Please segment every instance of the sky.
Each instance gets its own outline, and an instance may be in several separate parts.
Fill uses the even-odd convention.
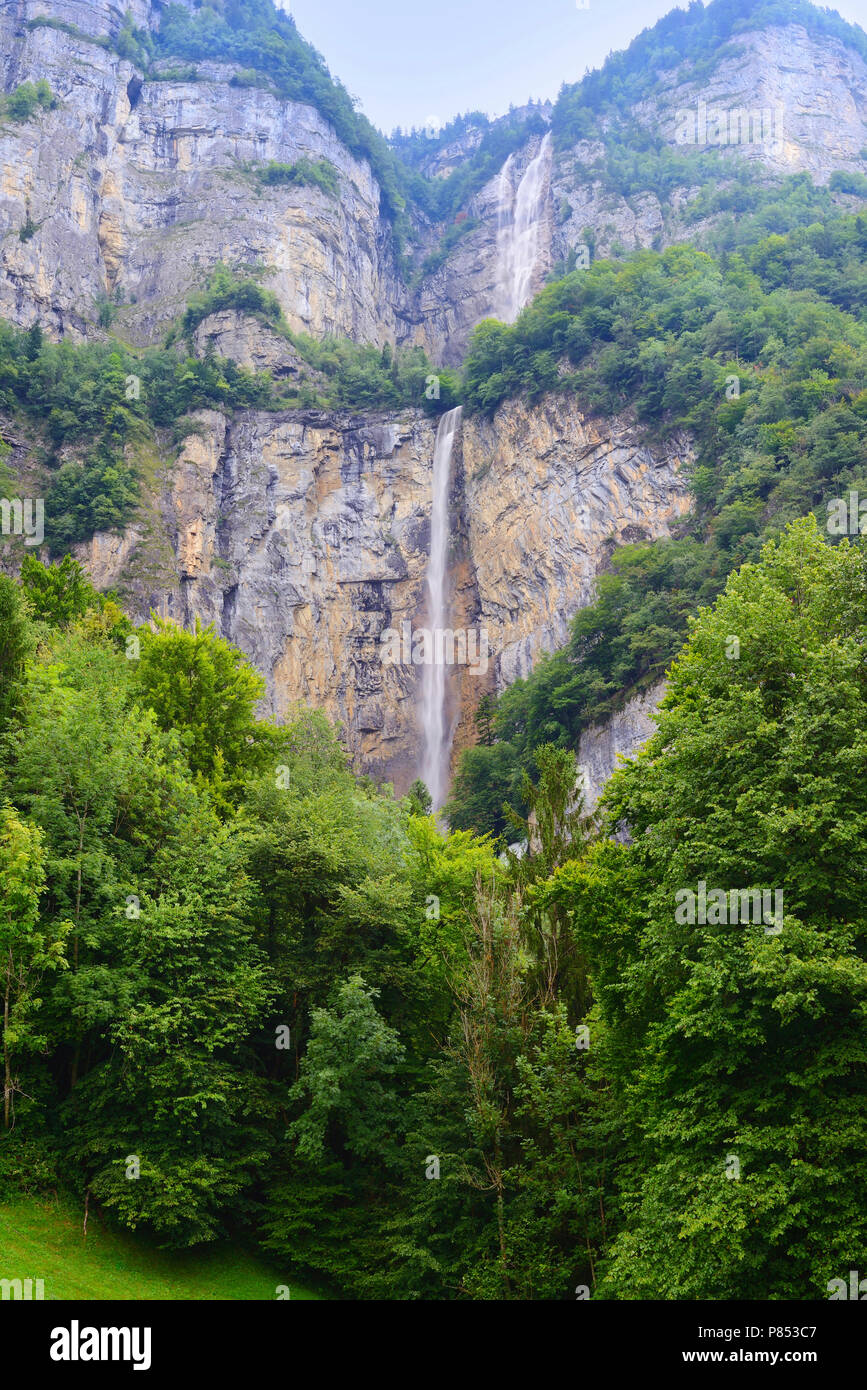
[[[531,99],[554,99],[562,82],[580,80],[586,69],[599,67],[609,52],[627,47],[631,39],[676,7],[675,0],[326,0],[277,0],[294,18],[300,33],[322,53],[331,71],[361,103],[362,110],[382,131],[443,124],[459,113],[476,108],[496,116]],[[841,0],[831,5],[847,20],[867,26],[867,0]]]

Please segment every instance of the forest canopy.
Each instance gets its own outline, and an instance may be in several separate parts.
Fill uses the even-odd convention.
[[[356,778],[324,717],[299,708],[282,727],[255,717],[261,681],[242,656],[208,629],[190,633],[162,621],[134,628],[112,601],[95,593],[72,561],[47,571],[32,556],[19,585],[0,575],[2,764],[0,797],[0,946],[5,956],[0,1198],[62,1186],[113,1220],[174,1248],[243,1239],[339,1295],[364,1298],[612,1298],[826,1298],[829,1281],[856,1264],[867,1233],[861,1190],[865,1106],[867,755],[867,552],[863,541],[829,546],[811,520],[798,522],[729,580],[723,594],[700,613],[673,668],[655,739],[610,785],[601,837],[574,803],[575,754],[542,744],[522,792],[534,819],[512,818],[526,850],[499,858],[490,839],[439,828],[414,796],[401,801]],[[677,925],[679,896],[704,880],[728,897],[772,889],[781,906],[777,923]],[[740,661],[725,654],[730,631],[740,634]],[[610,835],[626,821],[631,840]]]

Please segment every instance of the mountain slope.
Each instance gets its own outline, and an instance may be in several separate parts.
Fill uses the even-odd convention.
[[[5,102],[0,123],[0,316],[58,337],[125,347],[115,358],[78,358],[76,391],[41,390],[54,408],[44,437],[34,422],[39,390],[29,392],[27,430],[11,417],[5,431],[20,478],[62,505],[51,535],[72,539],[100,585],[114,585],[138,619],[154,608],[187,623],[202,615],[261,666],[275,713],[304,698],[343,721],[358,766],[406,786],[416,770],[418,669],[384,670],[377,647],[382,630],[423,618],[434,413],[455,403],[454,383],[422,362],[399,368],[391,344],[424,346],[434,360],[459,364],[478,321],[504,312],[505,290],[522,281],[510,313],[552,273],[590,264],[590,286],[609,284],[602,258],[693,239],[725,253],[863,205],[867,107],[864,33],[799,3],[752,6],[730,0],[673,14],[548,107],[527,108],[498,123],[475,117],[384,145],[271,0],[229,0],[205,9],[140,0],[131,10],[79,0],[4,0],[0,7]],[[453,623],[489,628],[493,661],[484,682],[459,679],[460,745],[473,740],[471,715],[481,693],[528,675],[540,652],[564,641],[620,544],[668,538],[689,511],[697,424],[675,404],[669,434],[652,440],[636,426],[638,376],[671,373],[666,340],[685,326],[633,323],[603,296],[566,347],[529,310],[530,337],[474,338],[465,398],[497,416],[466,418],[451,477]],[[771,112],[771,126],[753,144],[684,145],[685,111],[738,110]],[[774,353],[773,332],[747,354],[726,325],[741,303],[716,304],[714,287],[689,330],[712,335],[716,372],[731,352],[760,363]],[[57,373],[57,361],[18,341],[7,354],[7,410],[20,410],[22,374]],[[823,273],[851,296],[837,308],[861,314],[854,270],[828,262]],[[97,450],[69,416],[89,417],[93,398],[105,402]],[[375,346],[363,360],[317,344],[330,334]],[[533,250],[516,270],[512,237],[520,208]],[[659,364],[633,354],[633,337],[661,339]],[[334,407],[323,410],[322,374],[340,372]],[[124,399],[124,378],[153,394],[141,407]],[[763,298],[779,285],[765,275],[754,311],[776,317]],[[528,401],[504,399],[523,391],[528,362],[534,388]],[[239,374],[224,358],[276,380]],[[540,399],[567,384],[572,397]],[[596,343],[577,379],[570,371]],[[501,360],[484,359],[491,340]]]

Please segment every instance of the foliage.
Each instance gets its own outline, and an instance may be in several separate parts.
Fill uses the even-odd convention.
[[[38,112],[55,109],[57,103],[48,82],[42,79],[36,82],[26,81],[14,88],[12,92],[0,99],[0,118],[5,116],[17,123],[26,123]]]
[[[16,711],[21,698],[26,661],[32,653],[35,643],[28,617],[26,604],[19,588],[12,579],[5,575],[0,575],[0,731]]]
[[[432,797],[426,785],[421,778],[417,778],[412,783],[407,793],[407,803],[412,815],[425,816],[431,814],[432,804]]]
[[[254,768],[261,749],[253,714],[256,704],[265,693],[265,682],[233,646],[215,636],[212,626],[203,630],[197,621],[195,632],[188,632],[168,620],[153,618],[153,628],[140,629],[141,655],[135,664],[134,691],[154,713],[161,729],[177,732],[191,771],[208,779],[215,786],[235,779]]]
[[[574,617],[567,646],[539,661],[530,676],[507,689],[496,704],[494,748],[464,752],[449,806],[455,825],[500,831],[504,787],[517,766],[531,767],[533,748],[547,741],[575,749],[582,730],[608,716],[630,693],[659,681],[686,635],[688,616],[719,593],[732,568],[757,558],[764,540],[812,509],[824,522],[828,503],[854,489],[867,494],[867,334],[864,323],[867,217],[861,213],[764,239],[741,253],[714,259],[690,246],[636,254],[622,264],[600,261],[545,288],[511,328],[488,320],[474,333],[465,367],[465,395],[474,408],[491,411],[508,395],[525,393],[532,401],[548,390],[574,390],[587,408],[608,415],[634,412],[652,444],[695,442],[696,457],[689,469],[696,507],[675,538],[620,548],[597,584],[597,599]]]
[[[13,621],[28,625],[12,662],[22,696],[11,704],[3,744],[3,944],[18,954],[5,1037],[16,1124],[0,1136],[0,1182],[31,1191],[57,1182],[119,1224],[176,1249],[243,1236],[350,1297],[514,1299],[589,1297],[819,1297],[863,1247],[864,896],[867,560],[863,543],[828,546],[808,519],[730,577],[723,594],[701,611],[675,664],[656,739],[611,782],[603,837],[594,842],[577,793],[574,755],[565,748],[538,747],[522,791],[527,814],[508,813],[523,850],[498,859],[490,839],[437,829],[418,786],[401,802],[356,779],[324,718],[298,709],[281,728],[255,720],[260,681],[233,650],[208,631],[142,630],[139,662],[112,637],[112,612],[52,598],[38,626],[20,604]],[[683,928],[673,917],[677,891],[702,879],[730,888],[781,887],[785,898],[781,933],[758,926]],[[731,632],[741,637],[738,661],[725,654]],[[742,1165],[737,1182],[724,1175],[733,1154]]]
[[[269,186],[285,185],[314,186],[331,197],[337,197],[339,192],[338,174],[333,164],[326,159],[313,161],[302,157],[290,164],[272,161],[264,166],[258,174],[262,183]]]
[[[34,1017],[43,1003],[38,993],[40,979],[46,970],[65,967],[64,942],[69,928],[65,923],[54,932],[40,930],[39,899],[44,883],[41,835],[38,830],[20,820],[11,807],[0,807],[0,1000],[2,1006],[3,1108],[3,1127],[7,1132],[15,1122],[15,1095],[21,1091],[16,1062],[23,1051],[42,1051],[47,1041]]]
[[[57,565],[44,565],[31,554],[23,558],[20,574],[20,583],[34,617],[58,627],[67,626],[76,619],[83,617],[89,608],[99,606],[100,598],[89,582],[81,566],[68,553]]]
[[[506,801],[520,806],[520,768],[514,746],[504,739],[490,746],[481,744],[465,749],[461,755],[445,811],[452,828],[480,834],[490,832],[502,839],[507,829],[507,818],[504,808]]]
[[[606,1260],[601,1293],[620,1298],[822,1298],[829,1280],[852,1268],[865,1235],[859,1164],[865,1115],[863,1007],[867,984],[863,876],[867,807],[863,782],[865,683],[863,652],[867,590],[864,545],[828,547],[809,518],[732,577],[714,608],[702,610],[674,667],[656,735],[638,757],[613,777],[606,800],[610,826],[626,820],[633,834],[629,844],[601,847],[590,865],[569,865],[554,876],[550,892],[571,909],[577,933],[588,953],[606,1039],[601,1061],[634,1144],[635,1163],[623,1173],[624,1225]],[[678,925],[676,893],[701,882],[727,890],[770,889],[783,893],[783,911],[776,924]],[[741,636],[740,660],[727,660],[726,641],[732,631]]]

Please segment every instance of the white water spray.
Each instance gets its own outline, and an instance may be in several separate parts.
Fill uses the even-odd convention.
[[[428,625],[433,635],[446,629],[448,614],[448,591],[447,558],[449,535],[449,492],[452,451],[461,416],[461,407],[446,412],[439,422],[434,450],[429,559],[426,578]],[[445,662],[434,658],[422,668],[422,714],[424,745],[421,776],[431,794],[434,812],[440,809],[447,795],[450,757]]]
[[[539,264],[541,249],[541,234],[550,179],[552,137],[549,131],[543,138],[538,153],[528,166],[515,191],[512,184],[513,156],[509,156],[501,172],[498,194],[498,238],[497,311],[504,321],[511,323],[532,296],[533,282]]]

